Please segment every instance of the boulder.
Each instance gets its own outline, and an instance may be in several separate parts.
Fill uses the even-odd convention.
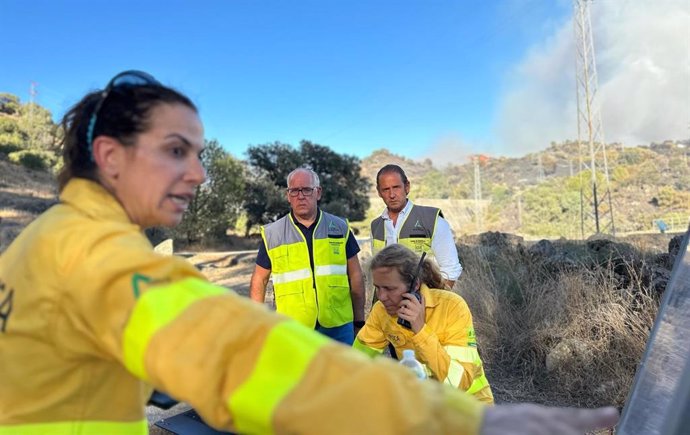
[[[546,368],[549,373],[562,369],[566,369],[575,365],[586,365],[588,361],[592,358],[592,352],[585,343],[575,339],[568,338],[561,341],[550,350],[546,358]]]
[[[169,238],[159,243],[154,247],[154,251],[161,254],[169,255],[173,255],[174,251],[173,239]]]

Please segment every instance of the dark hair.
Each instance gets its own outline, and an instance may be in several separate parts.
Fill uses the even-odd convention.
[[[391,267],[396,269],[403,279],[409,282],[416,272],[420,257],[415,254],[412,250],[400,244],[394,244],[386,247],[374,256],[369,265],[370,270],[385,267]],[[445,288],[445,281],[442,274],[434,261],[429,258],[425,258],[420,273],[420,280],[430,288],[434,288],[441,289]]]
[[[153,109],[162,104],[183,104],[198,113],[197,109],[190,99],[175,90],[161,85],[148,84],[136,86],[118,86],[111,89],[99,110],[93,130],[92,138],[102,135],[113,137],[125,146],[135,145],[137,135],[150,129],[150,116]],[[95,109],[102,97],[102,91],[95,91],[88,94],[65,114],[61,123],[64,133],[62,144],[63,154],[63,166],[58,175],[58,183],[60,192],[71,178],[77,177],[98,181],[96,167],[87,138],[88,125]]]
[[[387,164],[381,168],[378,172],[376,176],[376,185],[378,190],[379,184],[379,180],[380,176],[386,173],[390,173],[394,172],[400,174],[401,178],[404,185],[407,185],[409,182],[404,171],[400,166],[393,164]]]

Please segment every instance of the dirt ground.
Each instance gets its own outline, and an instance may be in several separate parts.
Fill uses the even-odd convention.
[[[249,281],[254,268],[256,256],[256,252],[239,251],[244,253],[239,254],[225,253],[203,253],[192,256],[188,260],[203,272],[202,273],[212,282],[222,286],[231,288],[239,294],[245,296],[249,296]]]

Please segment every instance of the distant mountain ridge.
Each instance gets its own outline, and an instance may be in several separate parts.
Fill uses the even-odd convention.
[[[379,149],[361,161],[362,174],[370,179],[373,186],[370,193],[372,208],[380,210],[384,204],[377,196],[375,188],[375,174],[385,164],[398,164],[405,170],[412,185],[411,197],[421,203],[442,200],[462,201],[462,210],[454,213],[463,216],[458,223],[462,234],[489,230],[557,237],[576,237],[579,232],[580,210],[579,148],[577,142],[567,141],[563,143],[552,143],[547,149],[517,158],[483,156],[479,161],[480,211],[481,228],[477,228],[475,200],[475,166],[473,162],[436,168],[429,159],[420,162]],[[623,147],[618,144],[609,145],[607,151],[611,197],[617,232],[652,231],[654,219],[666,219],[677,225],[687,225],[690,207],[690,139],[633,147]],[[584,189],[591,189],[588,172],[584,176]],[[598,174],[603,177],[603,163],[597,162]]]
[[[375,174],[385,164],[394,163],[404,168],[412,184],[410,197],[416,202],[441,208],[458,236],[489,231],[512,233],[531,238],[553,237],[580,238],[579,152],[575,141],[560,144],[552,143],[547,149],[518,158],[496,157],[482,158],[478,168],[480,176],[481,200],[475,201],[475,166],[473,162],[437,168],[429,159],[419,162],[380,148],[361,161],[361,173],[371,181],[370,208],[364,221],[354,226],[364,233],[368,233],[368,222],[383,211],[384,205],[375,190]],[[654,220],[664,220],[671,230],[686,229],[690,213],[690,141],[666,141],[660,144],[632,147],[610,146],[608,152],[609,173],[615,224],[618,233],[655,231]],[[47,172],[30,170],[3,160],[4,154],[0,153],[0,251],[30,220],[56,200],[55,178]]]

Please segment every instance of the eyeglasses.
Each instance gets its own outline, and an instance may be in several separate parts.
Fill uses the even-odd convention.
[[[87,145],[89,153],[93,161],[92,151],[94,130],[98,115],[106,100],[109,95],[114,88],[123,87],[152,86],[162,86],[154,77],[147,73],[135,70],[129,70],[120,73],[111,79],[101,94],[100,100],[97,103],[89,120],[86,136]]]
[[[308,197],[312,195],[315,189],[319,188],[317,187],[305,187],[301,188],[288,188],[287,191],[290,197],[296,197],[301,193],[306,197]]]

